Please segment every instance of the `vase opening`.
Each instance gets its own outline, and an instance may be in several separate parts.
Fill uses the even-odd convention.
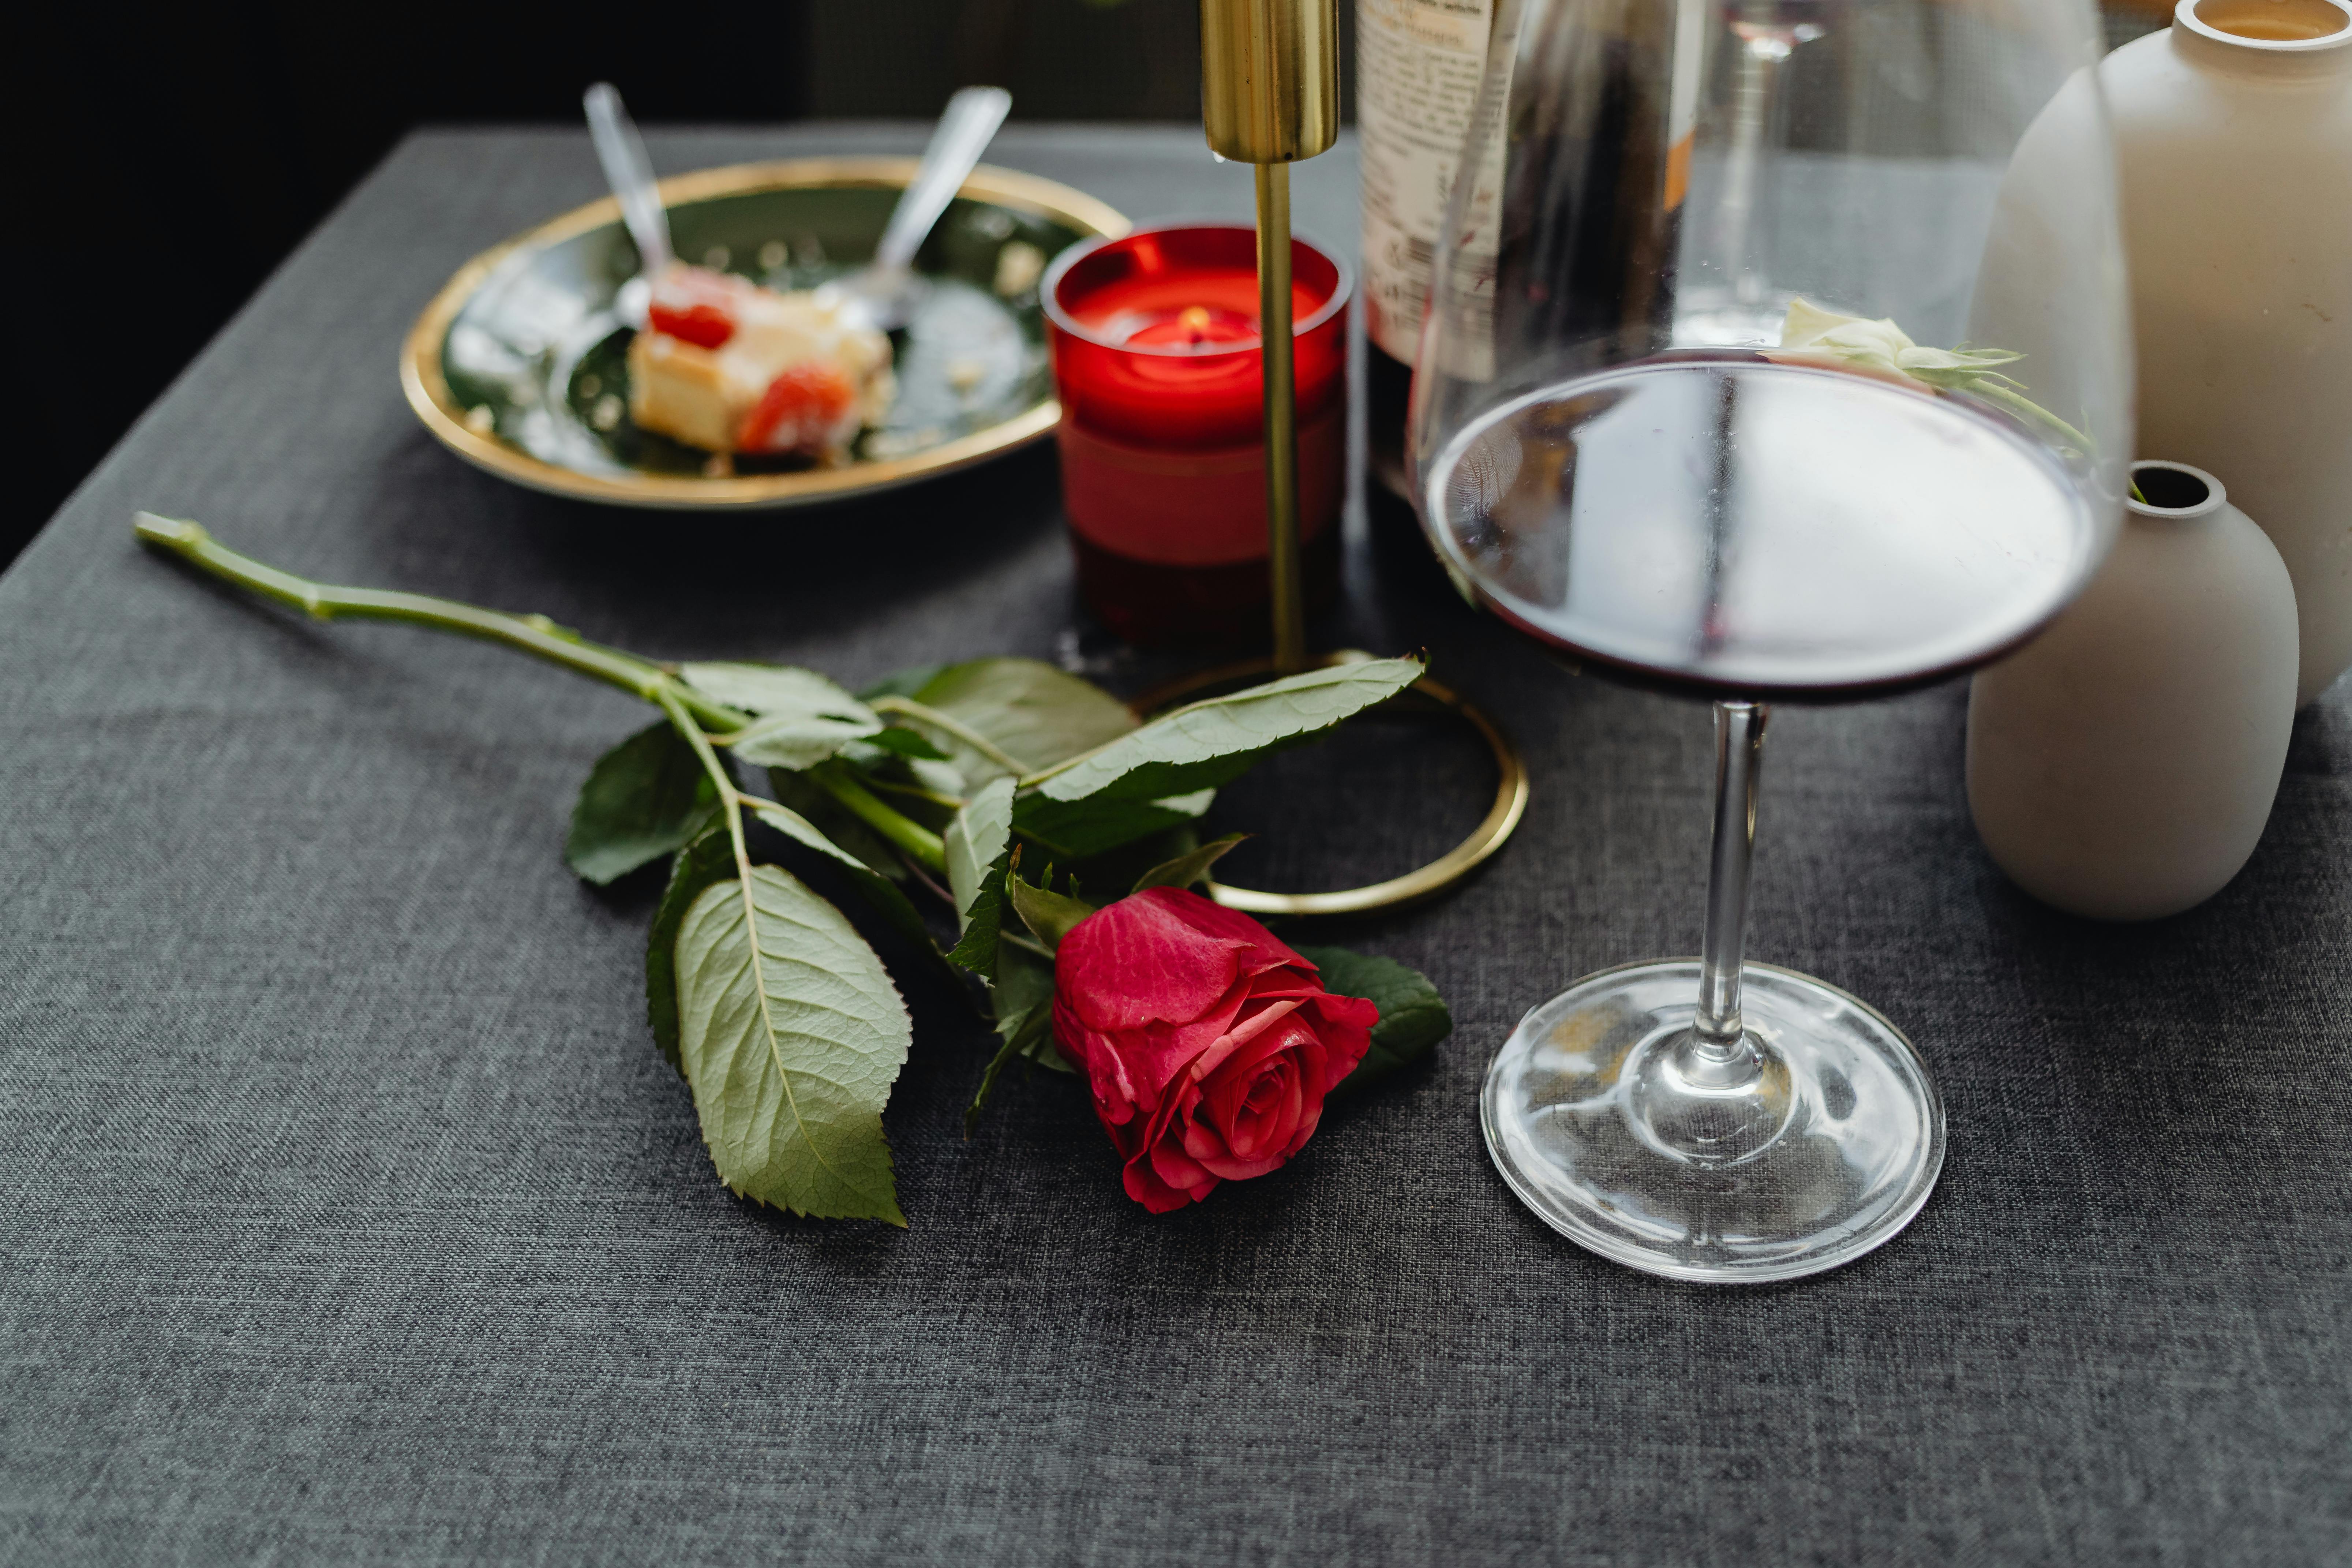
[[[2191,518],[2218,510],[2227,497],[2221,483],[2210,474],[2187,465],[2154,460],[2144,460],[2132,465],[2132,478],[2139,495],[2128,503],[2131,510],[2141,515],[2171,519]]]
[[[2339,0],[2186,0],[2177,14],[2200,32],[2257,44],[2305,45],[2341,38],[2352,40],[2352,7]]]

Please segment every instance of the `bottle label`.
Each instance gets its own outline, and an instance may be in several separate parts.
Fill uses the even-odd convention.
[[[1486,67],[1492,0],[1358,0],[1357,110],[1362,168],[1362,268],[1368,333],[1378,348],[1408,365],[1414,360],[1429,291],[1434,251]],[[1490,215],[1502,174],[1502,141],[1493,137],[1481,164],[1473,195],[1473,221],[1466,225],[1462,259],[1474,270],[1491,276],[1496,244]]]

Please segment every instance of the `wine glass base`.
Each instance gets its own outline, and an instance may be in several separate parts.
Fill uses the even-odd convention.
[[[1752,963],[1742,967],[1742,1020],[1765,1065],[1751,1085],[1727,1093],[1695,1089],[1674,1076],[1671,1054],[1693,1026],[1699,991],[1699,961],[1680,958],[1627,964],[1590,975],[1528,1014],[1496,1056],[1481,1093],[1481,1122],[1495,1163],[1516,1194],[1538,1216],[1586,1248],[1642,1271],[1690,1281],[1742,1282],[1793,1279],[1841,1266],[1890,1239],[1919,1212],[1937,1180],[1944,1152],[1944,1115],[1931,1079],[1905,1036],[1875,1010],[1835,986],[1789,970]]]

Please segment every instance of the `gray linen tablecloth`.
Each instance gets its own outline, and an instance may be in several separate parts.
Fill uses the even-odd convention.
[[[1014,1080],[969,1142],[959,1121],[984,1043],[952,993],[915,979],[918,1045],[887,1116],[912,1230],[797,1221],[735,1201],[714,1180],[688,1094],[644,1028],[639,962],[650,889],[586,889],[559,859],[573,788],[593,756],[647,717],[626,698],[491,648],[401,626],[315,626],[199,583],[132,545],[134,508],[184,515],[293,570],[531,610],[646,652],[805,661],[856,683],[898,666],[998,650],[1107,658],[1074,606],[1050,450],[851,509],[730,521],[604,512],[521,493],[458,464],[409,417],[393,372],[406,323],[465,258],[599,188],[584,136],[512,131],[423,133],[405,143],[262,290],[0,581],[0,1556],[12,1563],[1869,1563],[2352,1562],[2352,689],[2302,716],[2270,831],[2245,873],[2205,909],[2148,928],[2100,929],[2049,914],[2007,887],[1973,840],[1961,792],[1963,690],[1777,716],[1767,769],[1754,950],[1869,997],[1916,1037],[1949,1105],[1950,1163],[1914,1228],[1855,1267],[1791,1286],[1721,1292],[1656,1282],[1583,1254],[1520,1209],[1488,1166],[1473,1107],[1486,1057],[1523,1008],[1584,971],[1696,946],[1711,743],[1705,709],[1571,677],[1475,618],[1354,530],[1347,608],[1320,637],[1431,651],[1528,749],[1537,793],[1526,827],[1496,865],[1449,900],[1336,936],[1428,971],[1460,1025],[1433,1066],[1333,1114],[1292,1168],[1156,1219],[1120,1195],[1114,1156],[1068,1079]],[[1268,837],[1256,874],[1335,883],[1397,870],[1477,815],[1476,761],[1434,746],[1298,759],[1235,809]],[[1247,212],[1247,172],[1212,164],[1193,130],[1012,129],[995,155],[1144,215]],[[665,169],[807,151],[915,148],[911,127],[656,134]],[[1297,171],[1301,228],[1353,249],[1352,148]]]

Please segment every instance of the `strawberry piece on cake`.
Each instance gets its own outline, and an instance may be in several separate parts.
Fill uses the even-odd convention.
[[[647,325],[629,345],[630,413],[635,425],[714,453],[800,455],[839,462],[861,429],[880,420],[896,393],[887,337],[845,317],[807,292],[778,293],[713,269],[676,265],[655,280]]]

